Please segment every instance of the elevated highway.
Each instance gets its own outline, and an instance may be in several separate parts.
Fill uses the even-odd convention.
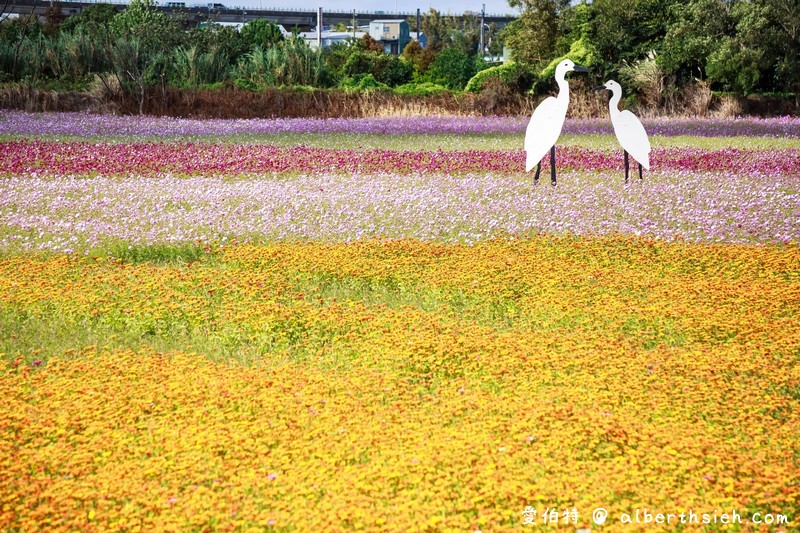
[[[288,31],[297,26],[301,31],[309,31],[317,27],[317,10],[300,9],[231,7],[221,3],[200,4],[195,2],[162,0],[156,8],[174,16],[183,16],[189,26],[211,21],[222,23],[244,23],[258,19],[268,19],[278,24],[282,24]],[[35,13],[43,17],[51,4],[51,1],[33,0],[0,0],[0,13],[24,15]],[[407,19],[416,17],[416,12],[395,12],[387,11],[355,12],[356,25],[367,25],[371,20],[388,19]],[[121,11],[127,7],[127,3],[62,0],[60,3],[63,16],[75,16],[87,7],[99,3],[110,3]],[[326,11],[323,5],[323,24],[333,25],[343,22],[349,25],[353,23],[354,15],[353,11]],[[509,14],[492,14],[487,13],[484,17],[486,24],[496,23],[502,27],[514,20],[516,16]],[[481,13],[470,13],[479,17]],[[458,18],[464,15],[452,15]]]

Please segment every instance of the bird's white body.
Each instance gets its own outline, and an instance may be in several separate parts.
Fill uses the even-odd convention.
[[[634,114],[627,110],[620,111],[618,107],[622,94],[621,85],[611,79],[603,86],[613,93],[609,103],[609,110],[614,132],[622,148],[626,151],[643,167],[649,171],[650,166],[649,157],[651,148],[647,134],[642,124]]]
[[[526,171],[532,170],[556,143],[561,133],[566,116],[569,102],[569,87],[565,77],[566,73],[575,69],[574,63],[569,60],[563,60],[556,68],[555,76],[559,89],[558,95],[554,97],[549,97],[540,103],[533,113],[526,130],[524,146],[526,153]]]

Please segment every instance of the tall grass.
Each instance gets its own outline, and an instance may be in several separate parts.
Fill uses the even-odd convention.
[[[289,86],[318,86],[324,84],[326,74],[324,62],[321,53],[310,48],[302,39],[289,39],[268,47],[256,46],[238,65],[237,73],[239,77],[248,80],[257,86],[266,87]]]
[[[172,76],[176,85],[187,88],[196,88],[226,80],[229,76],[231,69],[228,59],[224,54],[212,52],[201,52],[198,47],[194,46],[189,48],[179,48],[173,51],[171,56],[173,68]]]

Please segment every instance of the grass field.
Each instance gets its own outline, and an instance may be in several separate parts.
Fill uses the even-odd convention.
[[[291,123],[278,133],[249,131],[277,127],[270,123],[162,123],[167,135],[157,136],[158,119],[108,119],[7,113],[0,115],[0,449],[0,527],[7,530],[156,531],[489,531],[539,529],[610,531],[797,531],[800,527],[800,200],[800,126],[790,121],[645,123],[654,130],[654,169],[625,185],[614,139],[590,123],[573,124],[563,140],[557,188],[545,177],[537,186],[521,167],[518,122],[439,123],[398,132],[326,131],[314,122]],[[609,511],[605,524],[594,520],[598,507]]]

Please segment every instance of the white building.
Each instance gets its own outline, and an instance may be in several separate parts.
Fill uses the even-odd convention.
[[[313,31],[309,32],[300,32],[299,36],[305,39],[312,49],[316,49],[321,41],[322,48],[327,48],[337,43],[343,43],[352,38],[359,39],[365,35],[365,32],[356,31],[355,33],[351,31],[347,32],[325,31],[319,36],[317,31]]]

